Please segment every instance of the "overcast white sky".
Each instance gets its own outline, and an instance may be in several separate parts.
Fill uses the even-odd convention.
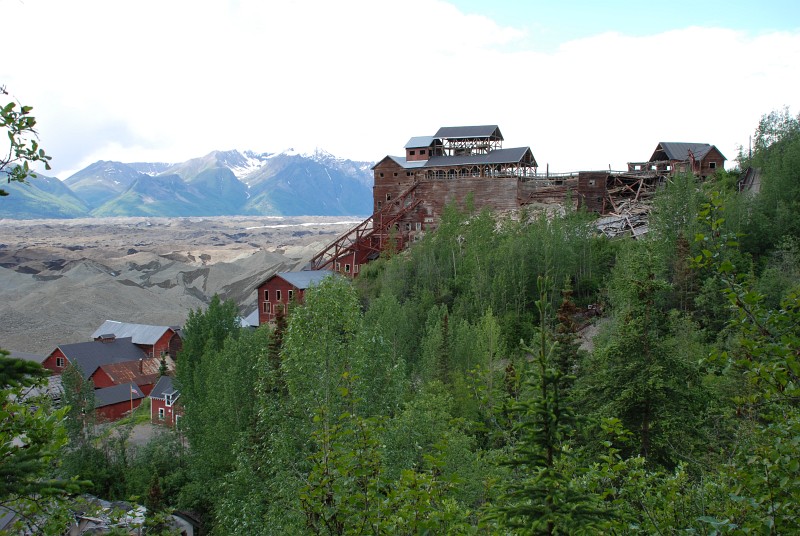
[[[631,1],[334,0],[168,0],[106,1],[0,0],[0,81],[15,98],[34,107],[42,145],[53,158],[53,174],[63,178],[97,160],[180,162],[215,150],[248,149],[263,152],[324,149],[337,156],[368,161],[399,153],[410,136],[432,135],[441,126],[499,124],[507,147],[530,146],[542,170],[549,163],[551,171],[624,168],[626,162],[646,160],[660,140],[714,143],[731,162],[752,133],[761,115],[787,106],[794,115],[800,110],[800,3],[795,0],[674,0],[670,2]]]

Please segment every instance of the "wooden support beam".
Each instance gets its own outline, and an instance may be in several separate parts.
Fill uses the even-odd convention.
[[[634,198],[634,201],[638,201],[640,192],[641,192],[642,188],[644,182],[642,178],[641,180],[640,178],[638,188],[636,192],[636,194]]]

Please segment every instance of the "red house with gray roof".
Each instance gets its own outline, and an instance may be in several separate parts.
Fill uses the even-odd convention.
[[[160,424],[172,427],[176,426],[179,420],[183,415],[183,408],[179,401],[180,392],[174,387],[173,378],[169,376],[161,376],[150,394],[151,404],[151,422],[155,424]]]
[[[305,270],[307,271],[275,273],[257,286],[259,321],[259,325],[274,322],[278,315],[288,314],[291,303],[303,303],[305,291],[312,286],[319,284],[324,278],[333,276],[334,272],[327,270]]]
[[[141,389],[133,383],[128,383],[95,390],[95,410],[98,420],[113,421],[120,419],[140,405],[145,396]]]
[[[69,363],[79,366],[85,379],[89,379],[100,366],[116,363],[131,362],[136,362],[147,357],[144,351],[132,342],[130,337],[59,345],[41,362],[43,367],[50,370],[55,374],[61,374]]]
[[[125,338],[130,337],[133,343],[138,346],[150,357],[160,357],[162,353],[171,356],[174,360],[182,347],[182,340],[180,334],[180,328],[169,326],[161,326],[127,323],[107,319],[90,337],[95,340],[102,340],[110,338]]]
[[[629,171],[653,171],[669,175],[688,172],[703,178],[712,175],[718,170],[723,170],[726,158],[715,146],[707,143],[669,142],[659,142],[650,159],[646,162],[628,163]]]

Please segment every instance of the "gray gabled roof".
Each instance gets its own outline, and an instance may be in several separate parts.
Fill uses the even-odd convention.
[[[141,389],[133,383],[127,383],[105,388],[98,389],[94,391],[95,401],[95,407],[98,408],[126,401],[143,399],[144,395]]]
[[[70,363],[79,366],[85,379],[89,378],[100,365],[139,360],[145,357],[145,352],[133,343],[130,337],[125,338],[118,338],[110,342],[94,341],[59,345],[58,347]]]
[[[411,138],[407,143],[404,148],[408,149],[419,148],[426,148],[432,145],[435,137],[431,136],[417,136]]]
[[[373,169],[388,158],[405,169],[428,168],[470,165],[487,165],[516,163],[525,162],[533,166],[539,167],[529,147],[518,147],[520,148],[497,149],[485,154],[451,156],[441,155],[431,157],[427,160],[407,161],[405,157],[393,156],[387,156],[375,165]]]
[[[257,327],[259,326],[259,313],[258,309],[256,309],[245,317],[240,319],[240,326],[244,328]]]
[[[390,158],[399,164],[404,168],[408,169],[412,169],[422,167],[424,167],[427,161],[425,160],[415,160],[409,161],[404,157],[400,157],[390,156]]]
[[[441,127],[433,137],[438,138],[452,139],[457,138],[496,138],[503,140],[502,136],[497,125],[481,125],[478,126]]]
[[[280,277],[298,289],[304,290],[313,285],[316,285],[328,276],[339,277],[339,274],[330,270],[303,270],[295,272],[283,272],[275,273],[259,283],[256,287],[257,289],[275,277]]]
[[[113,334],[116,338],[131,337],[134,344],[154,345],[165,332],[173,328],[166,326],[159,326],[120,322],[112,320],[107,320],[92,334],[91,338],[95,339],[105,335]]]
[[[385,157],[389,158],[399,165],[405,169],[411,169],[423,167],[426,163],[426,160],[416,160],[408,161],[405,157],[397,156],[390,156]]]
[[[306,271],[276,273],[275,275],[282,278],[300,290],[304,290],[319,283],[327,277],[334,275],[334,272],[329,270],[308,270]]]
[[[161,376],[156,384],[150,393],[150,398],[164,399],[166,394],[174,394],[178,392],[174,385],[173,378],[169,376]]]
[[[434,156],[426,161],[424,167],[438,167],[453,166],[476,165],[489,165],[527,162],[534,166],[538,166],[529,147],[519,147],[517,148],[499,149],[491,151],[486,154],[447,156]]]
[[[715,146],[705,143],[671,142],[660,142],[650,159],[650,162],[664,160],[660,155],[662,153],[666,156],[666,160],[671,160],[682,161],[689,160],[690,150],[696,160],[702,160],[712,149],[716,149]],[[724,155],[720,151],[720,155],[725,159]]]

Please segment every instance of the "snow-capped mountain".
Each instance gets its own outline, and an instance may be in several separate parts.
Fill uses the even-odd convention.
[[[63,183],[87,208],[85,214],[76,213],[74,206],[67,217],[92,216],[165,216],[264,215],[365,215],[372,212],[372,162],[358,162],[336,157],[319,148],[309,155],[288,149],[275,153],[231,150],[227,151],[214,151],[204,156],[173,164],[140,162],[127,164],[119,162],[99,161],[67,178]],[[0,207],[0,217],[52,217],[53,212],[40,214],[32,213],[29,199],[24,211],[16,210],[13,196],[8,196]],[[38,195],[36,190],[31,190],[33,196]]]

